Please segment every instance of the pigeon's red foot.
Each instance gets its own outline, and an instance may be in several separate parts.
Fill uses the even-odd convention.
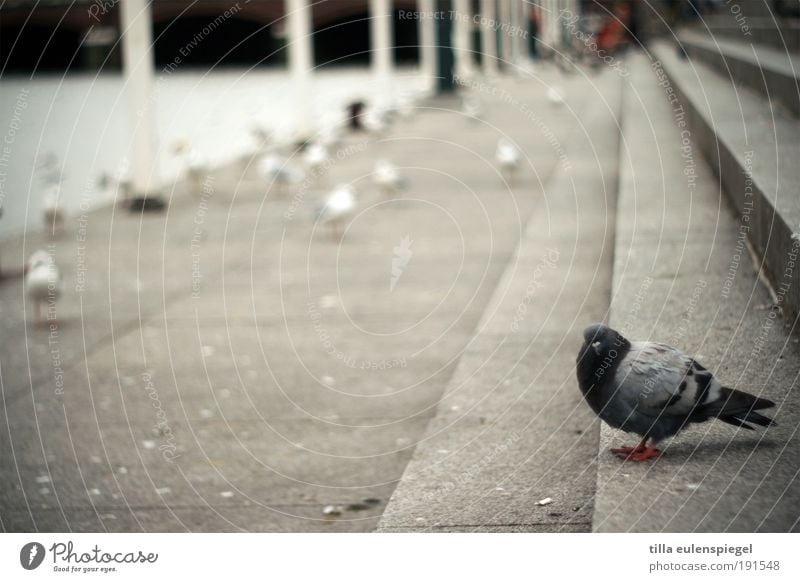
[[[631,454],[640,452],[645,450],[646,446],[640,444],[635,447],[625,447],[615,448],[609,449],[613,454],[626,457]]]
[[[634,447],[630,447],[612,448],[611,451],[613,454],[627,458],[629,456],[633,454],[641,453],[647,449],[647,443],[648,439],[646,436]]]
[[[660,457],[663,453],[653,446],[645,447],[639,450],[634,450],[626,455],[621,455],[625,460],[639,462],[646,461],[651,459]]]

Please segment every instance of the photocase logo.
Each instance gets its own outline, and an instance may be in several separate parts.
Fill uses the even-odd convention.
[[[397,246],[393,248],[393,255],[391,267],[390,292],[393,292],[400,278],[413,255],[411,248],[413,242],[408,235],[402,238]]]
[[[45,555],[45,549],[43,545],[37,542],[30,542],[23,546],[20,552],[20,562],[23,568],[27,570],[34,570],[43,562]]]

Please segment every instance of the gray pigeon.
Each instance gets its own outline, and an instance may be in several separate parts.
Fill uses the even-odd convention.
[[[643,440],[636,446],[612,449],[613,453],[633,461],[644,461],[662,455],[656,446],[661,440],[675,435],[689,424],[715,418],[732,425],[752,430],[750,423],[766,427],[775,424],[773,420],[755,411],[774,406],[773,402],[744,392],[722,386],[706,368],[677,349],[665,344],[649,342],[631,342],[616,331],[603,324],[593,324],[584,330],[584,343],[577,357],[577,374],[580,390],[593,411],[612,427],[641,435]]]

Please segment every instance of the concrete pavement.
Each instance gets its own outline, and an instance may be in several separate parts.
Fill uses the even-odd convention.
[[[68,220],[66,231],[53,241],[52,251],[64,275],[64,294],[57,304],[58,330],[34,329],[20,279],[7,279],[0,285],[3,345],[0,373],[4,415],[0,416],[0,520],[5,531],[365,531],[374,529],[461,356],[532,213],[542,206],[544,188],[560,160],[559,147],[576,123],[568,109],[548,106],[540,80],[501,80],[495,93],[480,87],[488,112],[483,122],[464,118],[456,101],[433,101],[408,120],[400,120],[384,138],[349,137],[334,153],[327,175],[283,197],[267,191],[252,162],[214,171],[201,190],[179,182],[165,215],[134,215],[116,208],[103,208]],[[340,242],[331,240],[311,219],[327,188],[340,181],[353,182],[359,192],[359,210]],[[501,134],[516,140],[529,157],[511,188],[494,167],[494,150]],[[396,199],[387,198],[370,183],[370,172],[380,156],[403,168],[411,187]],[[3,244],[3,265],[7,269],[51,242],[42,235],[30,234]],[[398,275],[392,268],[404,239],[411,253]],[[548,112],[533,133],[529,111]]]

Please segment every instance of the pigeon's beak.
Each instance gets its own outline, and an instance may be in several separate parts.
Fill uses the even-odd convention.
[[[596,341],[591,344],[591,346],[597,355],[600,355],[600,351],[601,343],[600,341]]]

